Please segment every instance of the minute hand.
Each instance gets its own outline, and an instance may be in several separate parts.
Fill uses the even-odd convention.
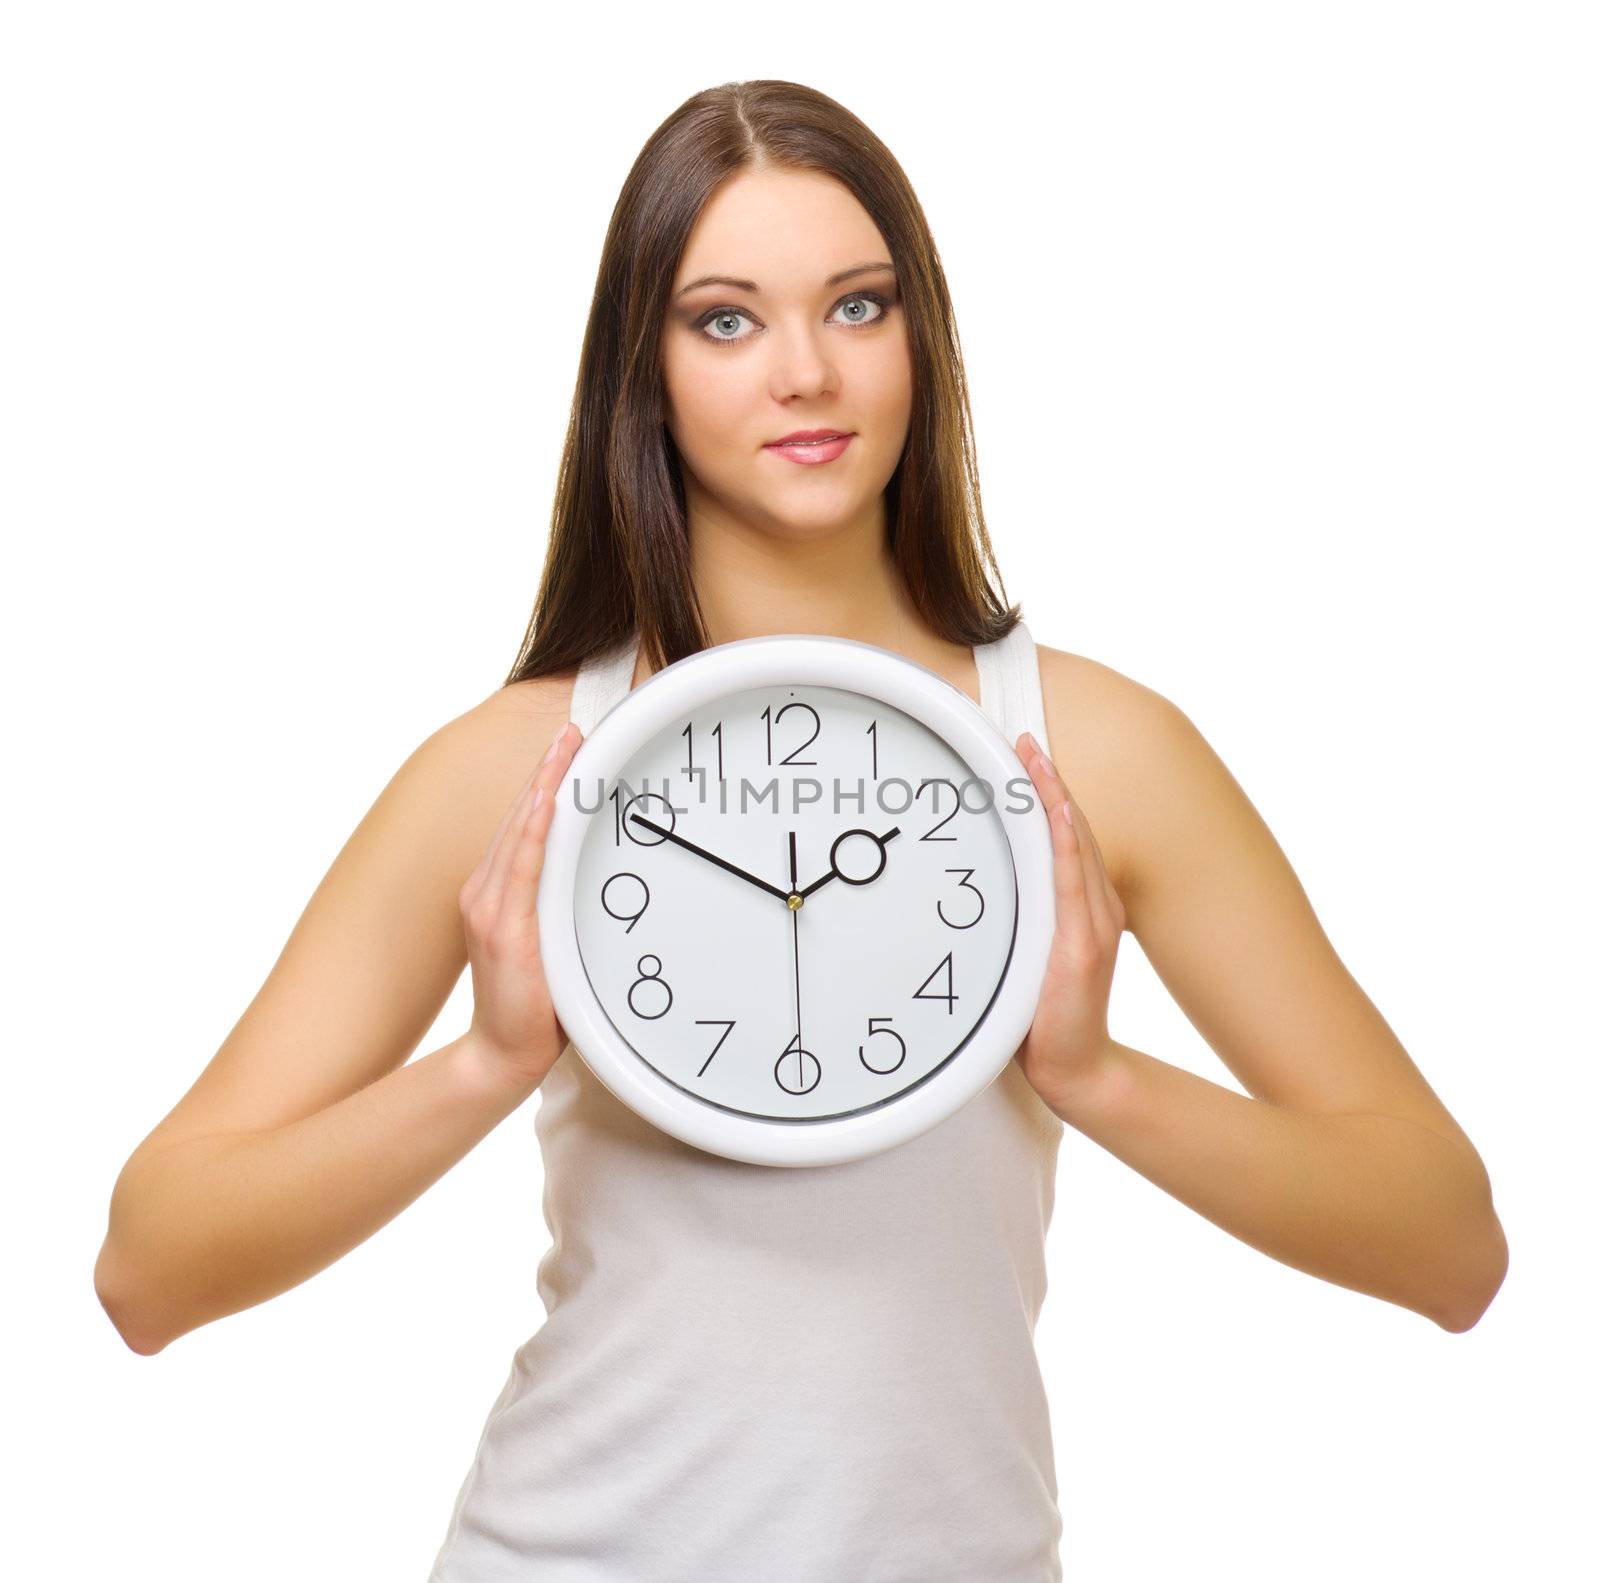
[[[829,881],[839,876],[836,866],[821,877],[798,892],[803,900]],[[899,827],[894,827],[881,837],[870,837],[876,840],[881,848],[901,832]],[[856,833],[871,835],[869,831],[861,831]]]
[[[652,831],[732,873],[787,903],[789,892],[772,885],[675,833],[636,813],[628,815],[631,821]]]

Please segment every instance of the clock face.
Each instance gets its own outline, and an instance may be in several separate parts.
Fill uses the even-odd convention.
[[[1006,977],[1017,926],[1017,888],[1010,843],[996,804],[1008,791],[985,782],[941,736],[907,713],[867,694],[821,685],[772,685],[726,694],[673,721],[647,740],[607,782],[581,781],[574,794],[588,821],[577,858],[572,905],[578,953],[594,994],[622,1040],[662,1078],[709,1104],[748,1117],[802,1121],[844,1116],[883,1105],[919,1084],[951,1059],[980,1025]]]

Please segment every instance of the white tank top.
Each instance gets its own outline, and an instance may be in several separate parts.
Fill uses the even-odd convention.
[[[429,1577],[432,1583],[1056,1583],[1061,1525],[1047,1401],[1032,1339],[1046,1289],[1045,1249],[1062,1125],[1012,1062],[980,1095],[926,1134],[864,1160],[814,1168],[773,1168],[728,1160],[681,1142],[634,1114],[595,1078],[569,1043],[543,1081],[535,1124],[546,1173],[543,1206],[552,1241],[536,1272],[547,1319],[514,1355]],[[983,709],[1011,745],[1025,728],[1049,751],[1035,644],[1020,622],[1004,639],[975,649]],[[583,663],[570,713],[586,735],[632,685],[637,638]]]

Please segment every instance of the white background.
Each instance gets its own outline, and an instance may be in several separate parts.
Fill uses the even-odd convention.
[[[1511,1246],[1511,1274],[1485,1320],[1465,1335],[1268,1260],[1068,1130],[1041,1326],[1072,1580],[1570,1577],[1594,1551],[1578,1512],[1593,1488],[1594,684],[1592,548],[1597,522],[1597,43],[1585,5],[1397,3],[711,9],[322,4],[12,4],[0,24],[0,259],[8,998],[8,1574],[318,1583],[424,1578],[513,1349],[542,1318],[533,1276],[545,1243],[531,1101],[370,1242],[300,1288],[138,1357],[96,1305],[91,1275],[118,1169],[228,1034],[347,834],[416,744],[500,685],[530,612],[594,269],[617,187],[647,134],[693,91],[733,78],[792,77],[838,97],[888,141],[925,204],[949,275],[972,380],[985,506],[1007,587],[1040,642],[1094,656],[1180,703],[1231,767],[1288,852],[1337,948],[1486,1158]],[[1111,1012],[1119,1040],[1232,1084],[1126,937]],[[466,979],[418,1054],[459,1035],[471,1014]]]

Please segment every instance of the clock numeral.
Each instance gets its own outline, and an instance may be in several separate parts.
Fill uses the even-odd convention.
[[[778,1086],[788,1093],[795,1095],[809,1093],[820,1082],[821,1066],[816,1056],[802,1047],[797,1033],[789,1042],[775,1064],[774,1076]]]
[[[878,724],[875,718],[867,729],[866,734],[872,738],[872,776],[874,780],[879,779],[878,760]]]
[[[802,765],[815,766],[816,761],[795,758],[794,754],[810,746],[820,732],[820,717],[812,705],[799,701],[791,701],[780,708],[774,718],[770,705],[760,716],[766,723],[767,766],[772,767],[772,739],[774,720],[781,720],[784,714],[793,709],[802,710],[811,715],[814,725],[811,736],[797,746],[779,762],[783,765]]]
[[[632,822],[627,815],[635,806],[651,800],[661,804],[662,811],[659,815],[649,808],[640,810],[654,822],[673,832],[676,828],[676,811],[670,800],[661,794],[647,791],[636,794],[622,802],[620,786],[609,795],[614,807],[614,844],[620,848],[624,832],[635,845],[650,847],[660,845],[666,838]]]
[[[878,1034],[886,1034],[898,1042],[900,1050],[899,1056],[891,1065],[883,1067],[874,1066],[867,1058],[864,1044],[858,1046],[858,1056],[866,1069],[878,1075],[886,1075],[898,1069],[904,1062],[907,1051],[906,1042],[899,1033],[891,1028],[873,1026],[878,1023],[887,1023],[893,1020],[887,1015],[880,1017],[868,1017],[869,1029],[868,1038]]]
[[[916,797],[920,798],[922,792],[930,786],[948,786],[955,797],[955,806],[948,815],[919,837],[920,841],[954,842],[958,838],[953,835],[940,836],[935,833],[953,818],[961,810],[960,793],[954,782],[943,778],[925,779],[917,788]],[[935,810],[939,799],[936,793],[932,800]]]
[[[657,1020],[671,1008],[673,997],[670,985],[661,977],[662,963],[659,957],[652,954],[645,954],[639,958],[636,966],[641,976],[630,984],[627,996],[628,1008],[644,1020]],[[641,1011],[634,1001],[635,993],[641,984],[655,984],[666,992],[666,1003],[658,1012]],[[654,970],[646,969],[645,964],[652,961],[656,964]]]
[[[946,868],[945,873],[956,873],[963,876],[957,887],[971,890],[978,899],[978,913],[967,923],[956,923],[945,916],[941,902],[936,903],[936,910],[940,918],[947,926],[958,929],[966,929],[975,925],[983,915],[985,910],[985,902],[982,892],[970,882],[974,869]]]
[[[687,740],[687,761],[683,771],[692,780],[696,770],[693,754],[693,722],[691,721],[680,734]],[[717,760],[719,781],[725,779],[722,749],[722,726],[720,721],[710,734],[717,739]]]
[[[650,897],[648,885],[640,875],[627,871],[622,871],[610,876],[603,885],[600,894],[602,907],[608,915],[620,921],[625,921],[627,926],[624,932],[630,932],[649,905]],[[607,894],[614,883],[627,879],[635,880],[643,892],[643,898],[636,912],[629,913],[613,911],[607,899]]]
[[[722,1026],[724,1031],[696,1075],[703,1077],[712,1060],[718,1052],[735,1025],[736,1019],[695,1019],[697,1025],[707,1025]]]
[[[953,991],[953,952],[949,952],[945,956],[914,993],[913,998],[923,998],[933,1000],[944,999],[947,1003],[947,1011],[953,1015],[955,999],[961,998]],[[942,969],[946,974],[946,988],[944,992],[934,991],[924,995],[924,991]]]

